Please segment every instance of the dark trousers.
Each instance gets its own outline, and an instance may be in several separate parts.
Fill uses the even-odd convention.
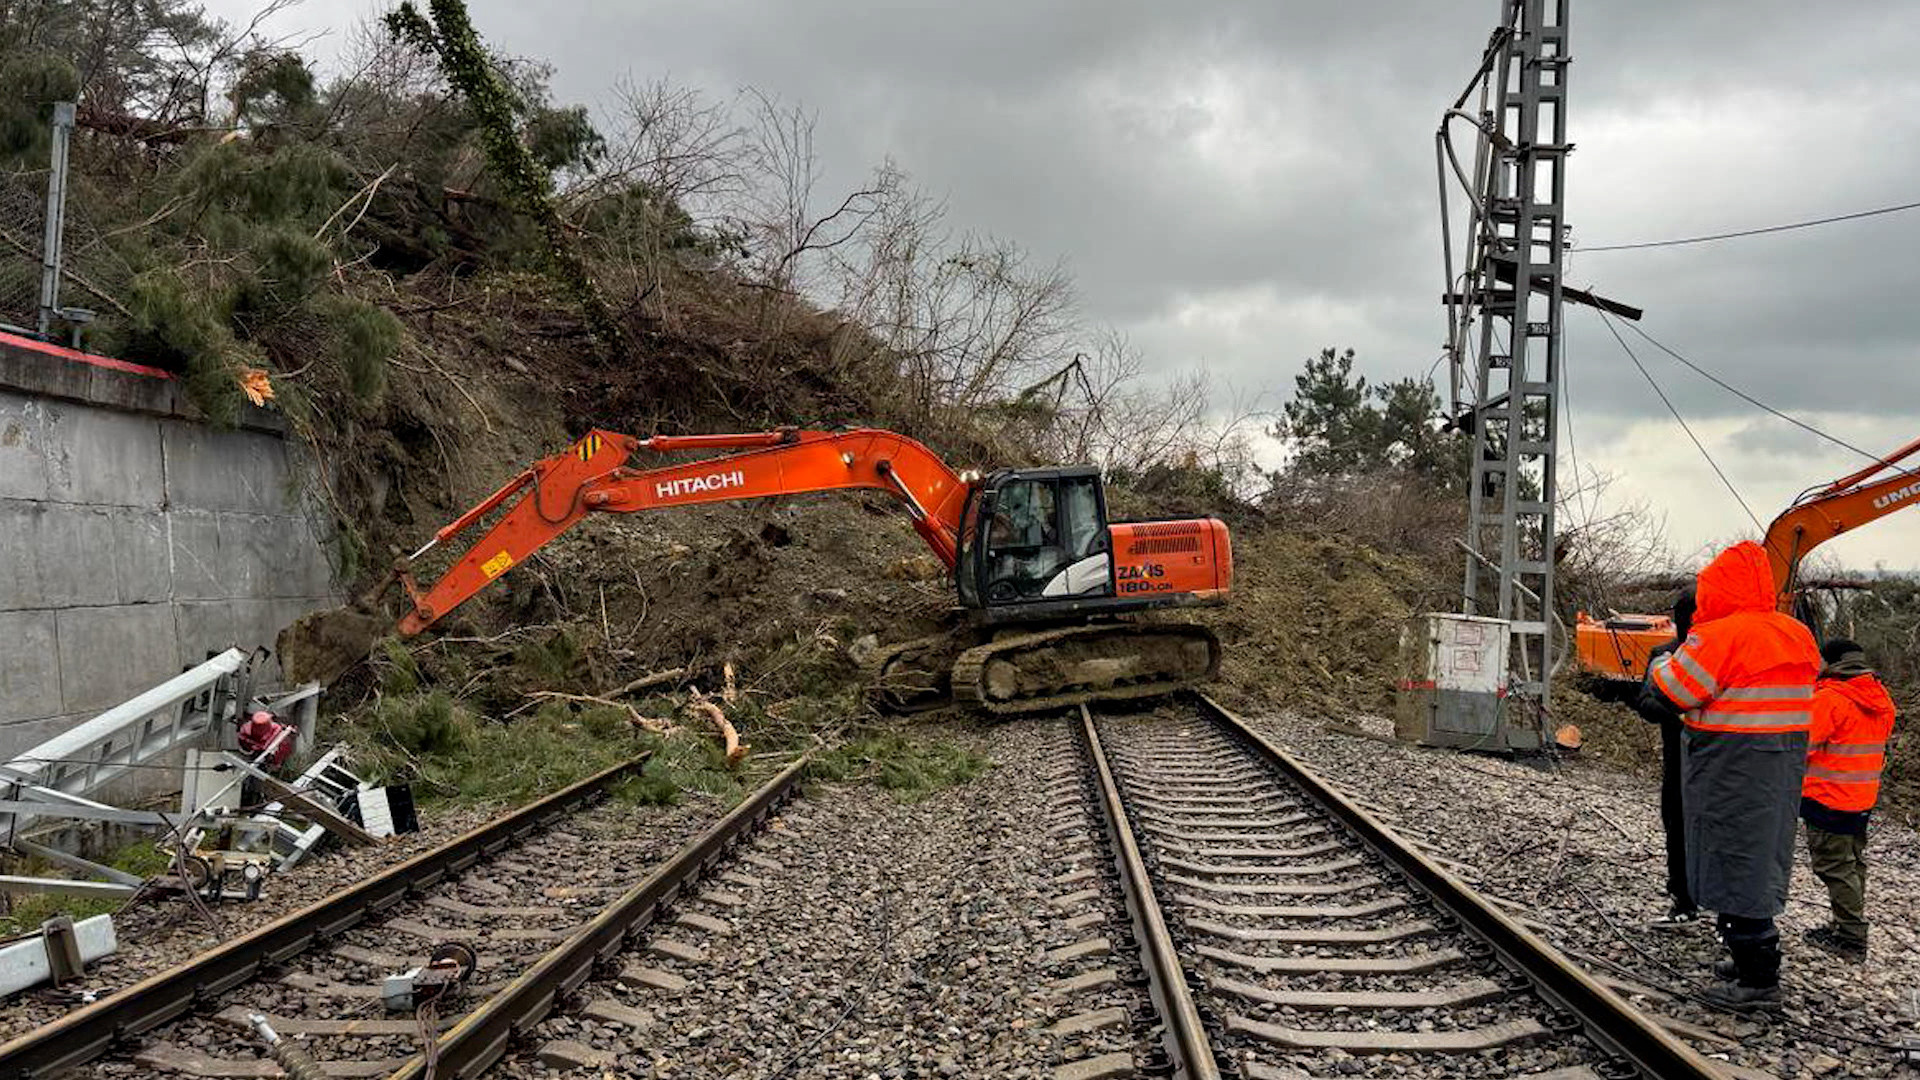
[[[1865,835],[1848,835],[1828,832],[1809,824],[1805,827],[1812,870],[1827,888],[1835,931],[1843,940],[1864,945],[1868,939],[1868,923],[1864,915],[1864,901],[1866,888]]]
[[[1686,834],[1682,805],[1681,733],[1682,726],[1677,720],[1659,724],[1662,753],[1662,780],[1660,798],[1661,821],[1665,837],[1667,876],[1666,892],[1672,897],[1675,910],[1688,911],[1696,908],[1687,883]]]

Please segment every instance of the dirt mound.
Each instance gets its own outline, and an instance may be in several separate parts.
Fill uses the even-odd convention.
[[[1390,710],[1400,625],[1408,615],[1425,610],[1446,610],[1444,581],[1450,570],[1382,553],[1351,537],[1302,533],[1255,523],[1238,525],[1234,535],[1236,577],[1229,605],[1202,617],[1220,636],[1225,650],[1220,690],[1228,698],[1246,704],[1295,706],[1341,714]]]
[[[279,632],[276,648],[285,677],[292,686],[315,680],[330,685],[349,669],[366,659],[378,640],[392,631],[392,619],[350,608],[336,608],[307,614]]]

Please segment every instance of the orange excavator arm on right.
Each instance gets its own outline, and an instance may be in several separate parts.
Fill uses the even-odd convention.
[[[1898,467],[1898,463],[1920,452],[1920,439],[1916,439],[1871,465],[1803,495],[1771,522],[1763,542],[1771,563],[1781,611],[1791,613],[1801,562],[1814,548],[1828,540],[1920,502],[1920,472]],[[1892,476],[1879,476],[1890,469],[1895,470]]]

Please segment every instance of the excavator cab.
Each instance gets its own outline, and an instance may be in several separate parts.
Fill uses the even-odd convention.
[[[1103,489],[1097,469],[1085,466],[996,472],[974,487],[964,510],[955,576],[962,606],[976,609],[1114,595],[1110,537]]]

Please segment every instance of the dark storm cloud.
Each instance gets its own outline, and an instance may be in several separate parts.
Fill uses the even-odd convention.
[[[1299,358],[1326,344],[1355,344],[1369,370],[1388,376],[1426,371],[1443,336],[1431,135],[1441,106],[1461,88],[1496,17],[1496,4],[846,3],[476,3],[476,21],[502,47],[555,61],[564,95],[600,101],[615,78],[666,76],[724,94],[747,84],[817,109],[829,183],[845,186],[887,156],[948,199],[956,222],[1014,239],[1042,258],[1064,257],[1078,274],[1089,314],[1153,345],[1149,363],[1167,370],[1201,361],[1240,386],[1283,386]],[[1673,5],[1648,1],[1574,5],[1570,220],[1584,243],[1621,242],[1742,227],[1885,202],[1912,193],[1920,83],[1907,59],[1920,43],[1920,12],[1894,1],[1833,7],[1780,2]],[[1908,363],[1920,331],[1908,300],[1920,278],[1910,255],[1919,215],[1787,236],[1649,253],[1594,253],[1577,259],[1575,277],[1647,308],[1650,333],[1782,405],[1829,410],[1900,410],[1920,386],[1920,366]],[[1570,355],[1590,366],[1579,408],[1646,416],[1658,403],[1591,315],[1570,315]],[[1729,413],[1746,407],[1657,357],[1648,364],[1690,414]],[[1249,295],[1272,301],[1258,335],[1247,333]],[[1879,377],[1882,392],[1862,395],[1840,373]],[[1341,310],[1354,318],[1301,315],[1299,309]]]
[[[1242,388],[1285,388],[1302,357],[1327,344],[1353,345],[1376,376],[1427,371],[1444,334],[1432,135],[1441,108],[1462,88],[1497,17],[1496,2],[1220,2],[930,3],[608,0],[470,0],[477,26],[500,49],[553,62],[561,98],[605,104],[618,80],[668,78],[724,98],[748,85],[818,111],[823,203],[890,157],[948,203],[954,224],[1003,236],[1074,269],[1089,317],[1131,333],[1159,371],[1203,363]],[[1675,4],[1659,0],[1578,0],[1573,4],[1569,221],[1582,245],[1628,242],[1767,224],[1915,198],[1920,106],[1920,9],[1905,0],[1826,5],[1770,0]],[[1840,413],[1905,411],[1920,387],[1916,214],[1697,248],[1578,255],[1571,279],[1646,308],[1648,332],[1780,406]],[[1664,411],[1591,312],[1570,310],[1567,325],[1577,407],[1600,417],[1657,417]],[[1689,416],[1745,416],[1749,408],[1628,337]],[[349,21],[356,11],[310,5],[296,15],[310,24]]]
[[[1156,372],[1207,366],[1222,383],[1283,399],[1302,358],[1326,345],[1355,346],[1368,375],[1394,378],[1428,371],[1445,336],[1432,137],[1442,109],[1462,88],[1499,13],[1495,0],[1072,2],[877,3],[873,0],[469,0],[478,29],[500,50],[553,62],[561,99],[606,105],[618,80],[666,78],[725,100],[747,85],[817,111],[824,205],[890,157],[947,204],[954,226],[999,235],[1075,271],[1088,317],[1127,332]],[[1920,7],[1906,0],[1811,5],[1803,0],[1573,0],[1568,221],[1584,247],[1761,226],[1919,199]],[[1920,386],[1919,213],[1720,244],[1575,256],[1568,280],[1645,308],[1647,332],[1751,392],[1877,452],[1910,439]],[[1567,318],[1568,394],[1581,466],[1615,473],[1622,498],[1644,498],[1683,549],[1746,529],[1745,516],[1592,311],[1572,307]],[[1623,335],[1761,514],[1858,461],[1757,412],[1622,328]],[[1919,520],[1886,523],[1840,542],[1849,559],[1915,561]],[[370,10],[315,0],[285,18],[293,29],[340,28]],[[225,16],[249,13],[259,0],[209,0]]]

